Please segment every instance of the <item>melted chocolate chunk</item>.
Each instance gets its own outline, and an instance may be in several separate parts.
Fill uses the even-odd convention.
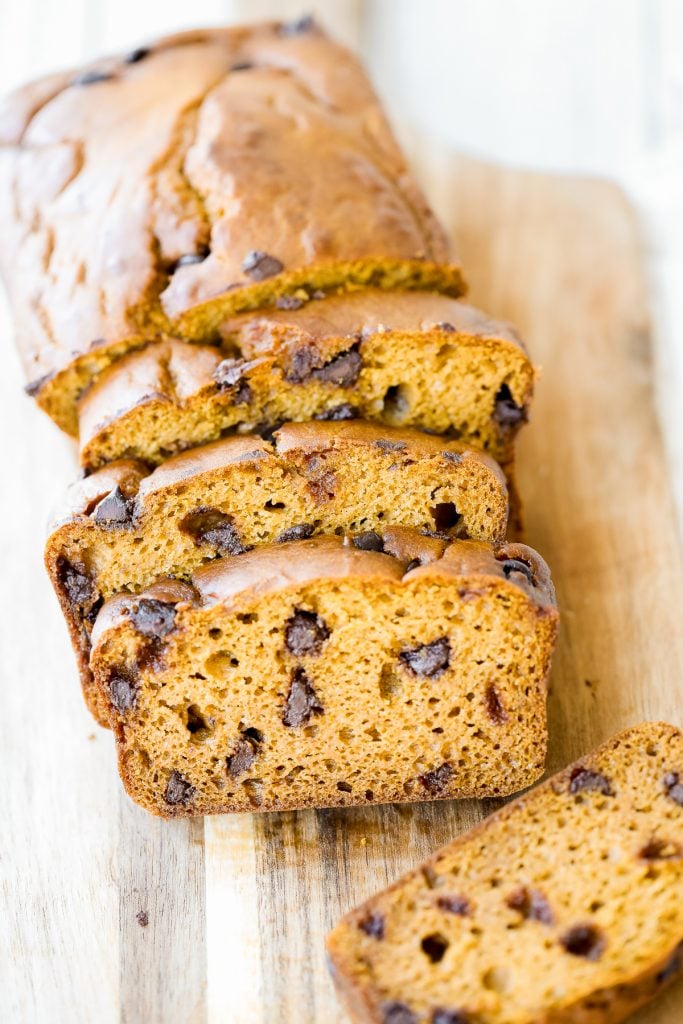
[[[470,903],[466,897],[459,895],[442,895],[437,900],[437,906],[446,913],[450,913],[459,916],[468,916],[470,912]]]
[[[358,408],[348,403],[343,403],[332,407],[315,416],[315,419],[321,421],[341,421],[358,418],[359,414]]]
[[[385,1003],[382,1009],[382,1024],[418,1024],[418,1017],[409,1008],[406,1004],[399,1002]]]
[[[453,768],[447,761],[440,766],[427,774],[419,776],[419,780],[425,788],[430,794],[437,795],[442,794],[447,788],[453,776],[454,772]]]
[[[149,598],[141,598],[129,613],[129,617],[135,629],[144,636],[156,639],[167,635],[175,628],[176,605]]]
[[[285,644],[290,653],[298,657],[303,656],[316,656],[320,654],[324,643],[330,635],[330,631],[323,619],[315,613],[300,609],[296,609],[293,615],[287,622],[285,626]]]
[[[261,733],[256,729],[244,730],[236,744],[232,754],[227,758],[227,772],[230,777],[237,778],[249,770],[253,765],[258,755],[263,738]]]
[[[467,1013],[463,1011],[439,1008],[433,1011],[431,1019],[431,1024],[470,1024],[471,1019]]]
[[[597,791],[606,796],[610,796],[614,795],[609,780],[602,774],[579,766],[573,769],[570,776],[569,791],[572,795],[585,791]]]
[[[95,593],[93,581],[81,563],[75,565],[67,561],[64,557],[60,556],[57,561],[57,569],[59,581],[68,598],[69,602],[74,606],[82,606],[91,601]]]
[[[164,799],[166,803],[172,806],[189,804],[195,795],[196,790],[182,774],[173,769],[169,778],[164,795]]]
[[[275,304],[278,309],[287,310],[296,310],[302,307],[304,303],[303,299],[301,299],[293,295],[285,295],[277,297]]]
[[[594,961],[599,960],[606,946],[606,940],[598,928],[589,924],[580,924],[573,927],[561,937],[560,942],[566,951],[572,955]]]
[[[665,775],[663,782],[666,795],[680,806],[683,806],[683,780],[678,772],[670,772]]]
[[[437,533],[446,533],[458,525],[462,519],[461,515],[453,502],[439,502],[429,510],[434,522]]]
[[[384,542],[382,536],[378,533],[374,531],[367,531],[357,535],[352,538],[353,547],[366,551],[384,552]]]
[[[449,666],[451,649],[449,640],[445,637],[441,637],[427,644],[420,645],[414,648],[403,650],[399,656],[399,660],[416,675],[432,678],[436,678],[444,672]]]
[[[441,454],[443,458],[454,464],[458,464],[462,462],[464,458],[464,454],[459,452],[449,451],[443,451]]]
[[[486,705],[486,710],[489,717],[495,724],[500,725],[507,721],[508,716],[503,705],[499,694],[494,684],[490,683],[487,688],[485,701]]]
[[[71,82],[71,86],[86,86],[114,79],[115,75],[110,72],[92,70],[83,73],[73,78]]]
[[[313,369],[311,376],[315,379],[343,388],[349,387],[356,383],[362,366],[362,358],[356,347],[341,353],[321,367]]]
[[[547,925],[553,925],[554,917],[549,903],[540,891],[522,887],[507,897],[506,903],[509,908],[517,912],[526,920],[534,920]]]
[[[639,852],[640,857],[647,860],[660,860],[679,859],[681,856],[681,850],[679,846],[673,842],[660,837],[652,837]]]
[[[521,422],[525,422],[527,417],[526,410],[515,403],[508,385],[503,384],[496,395],[493,414],[492,418],[502,427],[507,428],[515,426]]]
[[[256,250],[252,250],[246,256],[243,261],[242,266],[243,271],[252,281],[259,282],[267,279],[279,273],[284,269],[284,265],[277,258],[262,251]]]
[[[122,714],[134,707],[137,696],[137,680],[125,669],[114,669],[110,677],[108,686],[109,690],[111,703],[116,710]]]
[[[314,524],[302,523],[293,526],[281,532],[276,538],[276,543],[284,543],[292,541],[296,541],[306,539],[314,533],[315,529]]]
[[[134,517],[134,501],[126,498],[118,485],[99,502],[92,513],[92,517],[99,525],[116,527],[130,525]]]
[[[286,700],[282,718],[283,724],[290,728],[297,728],[307,723],[313,715],[322,715],[325,711],[318,701],[314,690],[303,669],[297,668],[293,674],[289,692]]]
[[[315,18],[310,14],[301,17],[295,21],[283,23],[278,26],[278,34],[282,36],[292,36],[304,34],[313,31],[316,27]]]
[[[327,470],[318,477],[312,479],[307,482],[306,486],[312,497],[317,504],[322,504],[334,497],[337,484],[337,479],[335,474],[332,470]]]
[[[248,404],[252,398],[251,389],[247,381],[242,379],[246,371],[247,363],[244,359],[225,358],[213,371],[213,378],[219,391],[232,391],[232,401],[236,404]]]
[[[407,445],[405,441],[401,441],[386,439],[378,439],[373,442],[373,446],[381,450],[385,453],[389,453],[397,451],[401,451],[406,449]]]
[[[232,523],[232,517],[218,509],[203,507],[185,516],[179,523],[179,529],[193,538],[195,546],[209,545],[215,548],[220,555],[238,555],[244,553],[247,549],[242,542],[238,531]]]
[[[523,576],[525,580],[533,586],[535,582],[533,571],[531,565],[527,562],[523,560],[515,558],[501,560],[501,565],[506,579],[513,579],[514,583],[514,577],[519,575]]]
[[[385,921],[383,916],[378,913],[369,913],[360,921],[358,926],[360,930],[370,937],[379,940],[384,939],[385,929]]]
[[[148,57],[152,51],[150,47],[138,47],[127,54],[124,58],[124,64],[133,64],[138,63]]]
[[[50,381],[55,375],[54,370],[45,374],[40,377],[29,382],[24,387],[24,392],[30,397],[35,397],[40,392],[44,385]]]

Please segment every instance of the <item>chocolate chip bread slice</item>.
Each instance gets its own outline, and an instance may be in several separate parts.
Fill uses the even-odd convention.
[[[424,864],[344,918],[328,939],[332,971],[341,998],[356,1024],[571,1024],[615,1024],[650,999],[683,971],[683,733],[667,724],[644,724],[624,732],[444,848]]]
[[[386,293],[370,290],[312,302],[305,307],[240,318],[224,326],[224,348],[188,345],[178,341],[162,342],[130,355],[110,367],[79,403],[80,456],[85,467],[96,467],[116,458],[135,457],[153,463],[180,449],[217,438],[224,431],[262,430],[285,420],[329,419],[334,421],[359,416],[395,425],[416,426],[440,433],[446,432],[488,453],[507,468],[512,461],[515,435],[527,418],[535,371],[520,341],[512,329],[457,301],[431,293]]]
[[[464,288],[459,265],[450,262],[447,241],[409,171],[361,65],[346,49],[332,42],[309,18],[290,24],[274,23],[190,32],[166,38],[123,55],[34,82],[9,97],[0,108],[0,267],[9,291],[29,391],[64,429],[76,433],[75,399],[114,358],[164,332],[206,342],[217,335],[221,323],[237,311],[368,284],[384,288],[427,288],[459,296]]]
[[[519,544],[494,548],[479,542],[427,538],[405,527],[393,527],[383,533],[383,552],[362,550],[338,538],[317,538],[281,545],[265,545],[238,558],[220,560],[195,572],[191,583],[163,580],[139,596],[119,595],[106,602],[94,625],[91,664],[116,736],[121,776],[131,797],[153,813],[165,816],[509,794],[533,782],[542,771],[546,744],[546,678],[559,620],[547,568],[536,552]]]
[[[491,459],[459,444],[411,430],[400,430],[360,421],[287,424],[269,441],[253,436],[228,438],[176,456],[152,472],[144,464],[128,460],[112,464],[73,485],[56,517],[46,546],[45,561],[66,618],[78,658],[87,702],[102,721],[88,664],[92,622],[104,599],[119,591],[143,589],[164,574],[185,579],[203,563],[218,556],[237,555],[259,543],[301,539],[317,534],[356,532],[355,545],[381,551],[381,536],[375,531],[392,524],[407,525],[443,535],[501,543],[506,535],[507,495],[503,474]]]

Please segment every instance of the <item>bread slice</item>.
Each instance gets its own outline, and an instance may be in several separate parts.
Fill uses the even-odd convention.
[[[265,430],[285,421],[361,417],[395,425],[417,427],[451,435],[488,453],[507,468],[512,461],[515,436],[527,418],[535,371],[517,335],[506,325],[490,321],[484,314],[451,299],[431,293],[383,293],[371,290],[309,303],[301,308],[239,318],[225,326],[223,348],[169,341],[150,346],[113,364],[78,404],[82,464],[90,469],[123,457],[135,457],[153,463],[183,448],[215,439],[225,431]]]
[[[494,548],[479,542],[427,538],[403,526],[384,531],[383,552],[362,550],[338,538],[315,538],[283,545],[263,545],[251,552],[198,569],[190,584],[163,580],[139,596],[118,595],[104,605],[94,626],[91,665],[115,731],[121,775],[130,797],[155,814],[167,816],[509,794],[531,783],[542,772],[546,742],[546,679],[559,620],[547,568],[536,552],[519,544]]]
[[[459,444],[414,431],[394,429],[360,421],[287,424],[269,442],[257,436],[232,437],[177,455],[152,472],[144,464],[128,460],[112,464],[73,485],[57,513],[46,545],[45,562],[66,618],[78,658],[87,702],[101,720],[106,721],[98,707],[88,663],[92,623],[103,600],[122,590],[138,591],[164,575],[185,579],[202,564],[219,556],[240,554],[259,543],[301,539],[315,534],[356,533],[356,544],[373,549],[382,548],[377,530],[392,524],[406,525],[443,535],[501,543],[506,535],[507,495],[503,474],[492,460]]]
[[[340,997],[356,1024],[569,1024],[615,1024],[652,998],[683,970],[683,733],[675,727],[655,722],[629,729],[466,833],[395,884],[345,917],[328,939],[331,968]]]
[[[64,429],[76,433],[75,399],[113,359],[165,332],[205,342],[217,336],[221,323],[236,312],[354,287],[425,288],[459,296],[465,290],[460,267],[450,259],[447,241],[407,167],[365,73],[356,58],[334,42],[310,19],[182,33],[89,66],[36,81],[10,96],[0,108],[0,267],[10,296],[29,392]]]

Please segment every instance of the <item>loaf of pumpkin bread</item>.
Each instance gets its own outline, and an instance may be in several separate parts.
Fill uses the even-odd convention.
[[[269,430],[281,422],[317,419],[336,421],[357,416],[399,426],[412,426],[448,434],[487,452],[508,470],[512,462],[516,434],[526,420],[534,383],[534,369],[516,333],[507,325],[491,321],[480,312],[442,295],[419,292],[386,293],[373,289],[311,302],[305,306],[240,317],[222,326],[223,346],[192,346],[180,341],[166,341],[151,345],[112,364],[78,403],[82,464],[92,469],[114,459],[134,457],[154,463],[183,448],[215,439],[225,432]]]
[[[155,470],[131,459],[114,463],[73,484],[56,516],[46,545],[45,562],[66,618],[80,666],[86,700],[103,724],[107,718],[99,707],[88,664],[92,623],[103,601],[120,590],[138,591],[165,574],[186,580],[201,564],[217,557],[240,555],[260,542],[280,543],[317,534],[355,533],[355,546],[381,551],[381,537],[376,531],[391,525],[405,525],[446,537],[468,538],[501,544],[506,534],[507,494],[503,474],[491,459],[459,444],[412,430],[400,430],[360,421],[287,424],[268,441],[256,436],[232,437],[194,449],[166,461]]]
[[[521,545],[490,546],[479,542],[429,538],[403,526],[382,533],[382,551],[363,550],[339,538],[322,537],[279,545],[263,545],[237,558],[223,559],[196,571],[190,583],[165,579],[139,595],[118,595],[105,603],[93,627],[91,665],[115,733],[121,775],[130,797],[153,813],[165,816],[509,794],[531,783],[542,773],[546,742],[546,681],[558,620],[548,569],[536,553]]]
[[[683,732],[666,724],[644,724],[623,733],[464,834],[398,882],[348,915],[327,940],[332,971],[341,1000],[357,1024],[617,1024],[683,972]]]
[[[0,268],[8,288],[30,394],[65,430],[76,433],[75,400],[106,366],[130,349],[169,332],[204,343],[218,337],[223,320],[241,310],[302,301],[313,295],[366,286],[431,289],[455,296],[464,291],[460,267],[450,261],[446,239],[405,163],[359,61],[306,18],[293,23],[274,23],[182,33],[75,71],[50,76],[20,89],[0,105]]]

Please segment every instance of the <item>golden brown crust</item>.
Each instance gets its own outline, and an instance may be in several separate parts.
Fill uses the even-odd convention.
[[[683,778],[683,733],[665,723],[647,723],[625,731],[465,833],[385,890],[345,916],[328,938],[329,965],[341,1000],[356,1024],[386,1024],[401,1006],[405,1022],[427,1024],[438,1007],[467,1022],[483,1020],[490,1024],[616,1024],[651,999],[683,971],[683,800],[672,797],[674,776]],[[449,959],[471,932],[458,972],[448,970]],[[422,932],[438,930],[438,947],[420,944]],[[405,956],[411,957],[411,969],[406,971]]]
[[[460,267],[450,263],[446,239],[404,162],[366,77],[356,59],[312,24],[294,32],[276,22],[204,31],[160,40],[148,47],[29,85],[7,99],[0,113],[0,209],[4,233],[1,263],[16,319],[19,346],[31,392],[60,424],[73,432],[74,396],[114,358],[161,332],[175,331],[193,339],[210,340],[226,317],[238,311],[266,306],[298,289],[330,291],[373,284],[383,287],[431,287],[456,296],[464,291]]]
[[[268,547],[197,570],[190,585],[167,580],[138,595],[120,594],[105,603],[94,626],[91,664],[117,740],[121,774],[130,796],[154,813],[166,816],[504,794],[523,788],[540,775],[544,757],[546,680],[558,625],[552,590],[540,580],[540,558],[528,549],[514,548],[522,563],[474,542],[454,541],[440,552],[433,539],[399,530],[385,535],[385,552],[400,544],[403,557],[357,548],[340,538],[328,537]],[[512,748],[505,723],[515,720]],[[423,556],[424,567],[411,568]]]
[[[224,340],[233,356],[225,360],[225,349],[170,341],[151,345],[122,359],[105,371],[78,404],[82,463],[91,468],[130,454],[153,462],[184,447],[214,439],[223,431],[274,425],[281,421],[352,414],[397,425],[417,426],[440,433],[451,432],[505,464],[511,461],[516,433],[527,420],[535,371],[513,330],[458,302],[432,293],[379,293],[375,290],[313,302],[302,309],[239,318],[232,322]]]

